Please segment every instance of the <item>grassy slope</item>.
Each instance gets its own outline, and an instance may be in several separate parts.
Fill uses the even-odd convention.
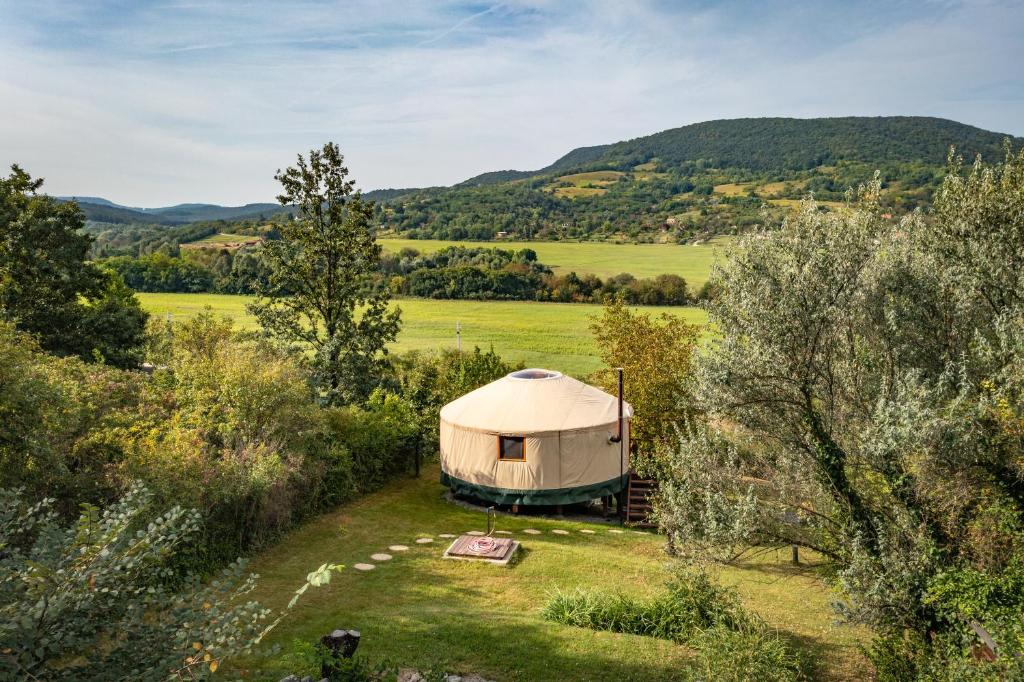
[[[396,302],[403,311],[403,328],[393,349],[400,352],[415,349],[424,350],[455,346],[455,322],[461,323],[463,349],[471,349],[475,344],[486,350],[491,344],[506,360],[563,371],[581,377],[598,369],[597,349],[589,331],[590,317],[600,313],[600,305],[521,302],[492,302],[403,299]],[[171,313],[177,320],[190,318],[208,305],[217,313],[233,317],[242,329],[252,329],[256,324],[244,308],[250,297],[212,294],[175,294],[139,293],[144,308],[157,317]],[[683,316],[692,323],[705,324],[706,316],[702,310],[693,308],[650,307],[642,310],[658,313],[666,312]]]
[[[190,243],[195,244],[219,244],[241,242],[257,239],[258,237],[251,235],[243,235],[224,233],[213,234],[200,240]]]
[[[447,540],[424,546],[415,544],[416,537],[484,528],[484,514],[444,502],[435,464],[417,481],[398,481],[385,490],[308,523],[258,558],[251,568],[261,576],[256,598],[270,606],[282,607],[310,570],[329,560],[350,566],[395,543],[410,546],[409,552],[390,552],[395,558],[366,574],[347,567],[326,588],[312,589],[270,639],[288,651],[293,640],[311,641],[336,628],[356,628],[364,635],[359,651],[373,659],[426,669],[438,664],[458,673],[476,672],[494,680],[669,680],[678,678],[690,653],[683,647],[655,639],[581,629],[542,621],[538,612],[552,591],[580,587],[649,596],[660,590],[666,578],[662,538],[652,534],[609,534],[607,525],[501,516],[497,528],[511,531],[524,544],[524,557],[514,569],[440,559]],[[784,552],[764,555],[747,567],[723,569],[719,579],[737,585],[747,605],[806,649],[824,670],[815,679],[860,679],[864,667],[855,647],[865,632],[834,625],[827,592],[809,570],[791,567]],[[259,679],[280,679],[287,664],[278,658],[238,663]],[[546,532],[533,537],[520,532],[531,526]],[[551,535],[555,527],[574,531],[570,536]],[[583,527],[598,531],[590,536],[575,532]]]
[[[578,274],[591,273],[603,277],[628,272],[637,277],[652,277],[666,272],[681,275],[695,292],[706,280],[716,256],[720,256],[727,239],[720,238],[706,244],[692,245],[664,244],[631,244],[556,242],[505,242],[491,243],[430,240],[379,239],[385,250],[396,251],[404,247],[414,248],[423,253],[431,253],[450,245],[473,246],[490,246],[507,249],[533,248],[541,262],[552,267],[557,274],[575,270]]]

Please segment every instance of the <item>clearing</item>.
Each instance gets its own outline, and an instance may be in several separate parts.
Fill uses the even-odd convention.
[[[460,323],[463,349],[471,350],[475,344],[485,350],[492,346],[506,361],[549,368],[582,378],[600,368],[596,345],[589,330],[590,318],[600,314],[601,306],[594,304],[548,303],[509,301],[476,301],[405,298],[394,301],[402,310],[402,330],[392,349],[398,352],[456,347],[455,326]],[[188,319],[210,306],[215,313],[232,317],[240,329],[255,329],[255,321],[244,308],[252,297],[219,294],[137,293],[143,308],[158,317],[170,314],[177,320]],[[643,307],[639,309],[656,315],[664,312],[682,317],[693,324],[705,325],[707,316],[702,309],[687,307]]]
[[[311,642],[336,628],[357,629],[363,634],[359,652],[374,662],[384,661],[425,670],[439,667],[461,674],[474,672],[498,681],[669,680],[681,678],[691,652],[685,647],[653,638],[581,629],[542,620],[540,610],[554,591],[582,588],[644,596],[659,593],[667,577],[663,538],[652,533],[618,532],[617,524],[520,516],[499,516],[496,527],[523,543],[519,564],[509,568],[440,558],[450,540],[439,536],[485,529],[485,513],[448,503],[443,497],[436,464],[425,467],[422,478],[396,481],[382,491],[309,522],[253,561],[250,569],[261,576],[254,598],[276,609],[284,606],[309,572],[327,561],[346,565],[328,586],[308,590],[296,608],[272,634],[268,643],[281,645],[283,653],[275,657],[235,662],[239,671],[261,679],[279,679],[291,671],[288,654],[295,641]],[[866,637],[864,630],[835,624],[829,594],[810,566],[788,564],[788,551],[771,551],[743,565],[717,570],[717,579],[738,588],[746,604],[806,652],[820,667],[813,679],[862,680],[865,663],[856,648]],[[375,565],[372,570],[353,570],[355,563]],[[434,541],[423,545],[415,541],[429,536]],[[371,558],[378,553],[390,554],[392,559]],[[396,544],[409,549],[388,550]]]
[[[193,242],[183,243],[179,247],[184,248],[237,248],[248,245],[253,245],[262,242],[264,238],[258,235],[246,235],[223,233],[218,233]]]
[[[728,237],[720,237],[700,244],[618,244],[606,242],[527,241],[483,242],[382,238],[378,240],[385,250],[395,252],[407,247],[425,254],[432,253],[449,246],[498,248],[512,250],[527,248],[533,249],[542,263],[551,267],[557,275],[573,271],[582,274],[593,274],[603,278],[626,272],[640,278],[651,277],[667,273],[677,274],[685,279],[692,291],[697,291],[707,279],[714,261],[723,256],[724,249],[732,239]]]

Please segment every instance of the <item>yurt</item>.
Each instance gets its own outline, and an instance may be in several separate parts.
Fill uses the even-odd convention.
[[[444,406],[440,413],[441,480],[456,494],[507,505],[558,505],[578,503],[620,493],[628,482],[629,424],[633,409],[618,398],[558,372],[541,369],[523,369],[473,391]]]

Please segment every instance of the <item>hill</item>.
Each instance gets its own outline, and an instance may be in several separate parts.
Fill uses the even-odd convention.
[[[1004,139],[1019,147],[1024,140],[945,119],[901,116],[897,117],[850,117],[814,119],[756,118],[708,121],[615,143],[574,149],[544,168],[534,171],[507,170],[484,173],[449,188],[410,190],[383,197],[377,214],[384,229],[405,237],[416,238],[489,240],[494,238],[589,239],[630,239],[636,241],[685,241],[741,231],[764,220],[764,210],[770,219],[780,218],[810,192],[828,209],[841,202],[847,189],[869,180],[877,169],[885,182],[883,201],[894,216],[928,205],[943,176],[950,146],[968,158],[980,153],[985,159],[1001,159]]]
[[[501,171],[486,173],[464,181],[458,186],[478,186],[600,165],[625,170],[656,159],[660,169],[682,169],[697,164],[718,168],[739,168],[757,170],[793,170],[808,169],[845,160],[879,164],[894,162],[944,164],[951,145],[969,159],[978,154],[990,159],[1000,157],[1003,139],[1009,138],[1020,144],[1022,139],[949,120],[929,117],[898,116],[894,117],[847,117],[808,119],[784,118],[750,118],[717,120],[694,124],[611,144],[574,149],[545,168],[535,171]]]
[[[276,203],[252,203],[234,207],[228,207],[210,204],[189,203],[166,207],[150,208],[127,207],[101,197],[83,197],[61,196],[56,199],[63,201],[76,201],[88,221],[112,224],[180,225],[198,222],[221,220],[258,220],[268,218],[273,215],[291,213],[291,210]]]

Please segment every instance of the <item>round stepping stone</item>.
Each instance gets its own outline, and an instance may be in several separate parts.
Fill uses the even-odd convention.
[[[363,563],[357,563],[353,565],[354,569],[361,571],[370,571],[375,569],[377,567],[373,564]]]
[[[484,532],[476,530],[472,530],[474,531],[467,531],[466,533],[467,535],[476,536],[484,536],[485,534]]]
[[[620,534],[624,533],[624,531],[620,529],[609,529],[608,532],[611,533]]]
[[[408,551],[409,547],[405,545],[395,544],[397,545],[392,545],[388,547],[389,550],[397,552]]]
[[[552,529],[551,533],[559,535],[569,535],[570,533],[569,531],[561,529]]]
[[[392,559],[392,555],[384,553],[376,553],[371,555],[371,559],[375,561],[387,561]]]
[[[433,538],[425,537],[423,538],[419,538],[414,541],[418,544],[428,544],[434,542]]]
[[[536,529],[528,528],[523,530],[524,533],[532,535],[538,535],[542,534],[542,531]]]
[[[642,531],[634,531],[636,530],[630,532],[640,535],[647,535],[649,534]]]
[[[585,534],[594,534],[595,532],[594,530],[586,529],[582,529],[578,532]]]
[[[449,539],[457,537],[456,535],[447,533],[442,533],[437,537]]]
[[[497,530],[496,533],[506,535],[511,535],[512,533],[511,531],[503,530]]]

